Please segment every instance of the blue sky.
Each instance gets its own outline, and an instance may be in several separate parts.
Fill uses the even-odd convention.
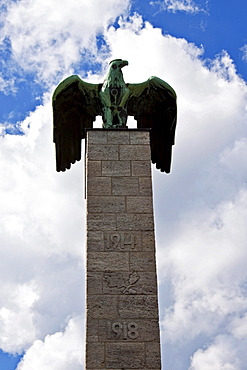
[[[171,174],[167,176],[153,169],[154,210],[155,214],[163,369],[171,370],[246,370],[247,320],[247,274],[246,270],[247,176],[247,115],[247,40],[246,23],[247,3],[243,0],[159,0],[90,0],[3,0],[0,6],[0,83],[0,195],[1,199],[0,260],[0,370],[84,370],[85,309],[84,305],[85,247],[85,202],[83,193],[84,175],[83,161],[72,166],[71,170],[61,174],[55,173],[55,157],[52,139],[52,121],[51,96],[57,84],[71,74],[78,74],[88,82],[101,82],[110,59],[123,58],[130,62],[124,71],[125,81],[140,82],[155,74],[169,83],[178,94],[178,127]]]

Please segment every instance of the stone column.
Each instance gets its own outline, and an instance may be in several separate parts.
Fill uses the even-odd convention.
[[[157,290],[152,190],[149,131],[145,130],[100,130],[87,130],[86,166],[87,178],[86,182],[87,208],[87,312],[86,335],[86,370],[112,369],[119,370],[141,369],[156,370],[161,370]]]

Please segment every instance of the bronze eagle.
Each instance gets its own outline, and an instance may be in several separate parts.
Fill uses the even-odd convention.
[[[72,163],[81,159],[81,141],[85,136],[85,132],[87,128],[92,128],[97,115],[101,115],[103,120],[103,128],[127,129],[127,116],[133,116],[137,121],[137,128],[143,129],[144,128],[151,129],[150,139],[151,149],[151,157],[152,163],[156,164],[156,168],[164,172],[169,173],[171,164],[172,146],[174,142],[177,116],[176,93],[170,85],[157,77],[150,77],[146,82],[133,84],[125,83],[123,78],[122,69],[128,62],[121,59],[116,59],[111,61],[109,71],[103,83],[101,84],[94,84],[85,82],[76,75],[73,75],[67,78],[58,85],[53,95],[54,140],[56,147],[56,167],[57,171],[64,171],[70,168]]]

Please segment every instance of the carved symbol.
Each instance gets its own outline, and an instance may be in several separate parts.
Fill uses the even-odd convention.
[[[136,284],[140,277],[137,272],[134,272],[130,274],[128,279],[126,281],[124,278],[122,274],[120,273],[111,272],[108,272],[104,273],[104,281],[106,281],[107,285],[109,288],[113,288],[122,289],[122,294],[137,294],[136,290],[132,289],[132,286]]]
[[[128,338],[134,340],[139,336],[138,328],[138,324],[134,322],[128,322],[130,323],[122,322],[124,323],[118,322],[109,322],[107,323],[108,335],[108,339],[121,339],[127,340]],[[112,336],[112,331],[114,334],[114,338]]]

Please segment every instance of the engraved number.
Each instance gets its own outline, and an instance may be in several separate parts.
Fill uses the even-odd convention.
[[[126,234],[124,238],[123,247],[127,246],[125,245],[129,246],[134,249],[135,247],[135,239],[133,235],[131,234]]]
[[[128,325],[128,337],[131,339],[135,339],[139,336],[138,329],[138,325],[134,322],[130,322]]]
[[[126,323],[126,322],[120,323],[122,322],[113,322],[112,325],[109,321],[107,326],[108,330],[108,339],[112,339],[111,331],[112,332],[116,335],[114,335],[114,339],[122,339],[127,340],[128,338],[133,340],[139,337],[138,327],[137,323],[133,322]]]
[[[106,248],[115,250],[118,249],[125,249],[126,247],[131,249],[135,249],[136,245],[137,244],[135,235],[128,233],[111,233],[113,234],[109,234],[108,237]]]
[[[110,236],[111,246],[113,249],[117,249],[121,240],[120,234],[111,234]]]
[[[117,333],[117,338],[120,338],[122,331],[123,325],[119,322],[114,322],[112,325],[112,330],[116,335]]]

